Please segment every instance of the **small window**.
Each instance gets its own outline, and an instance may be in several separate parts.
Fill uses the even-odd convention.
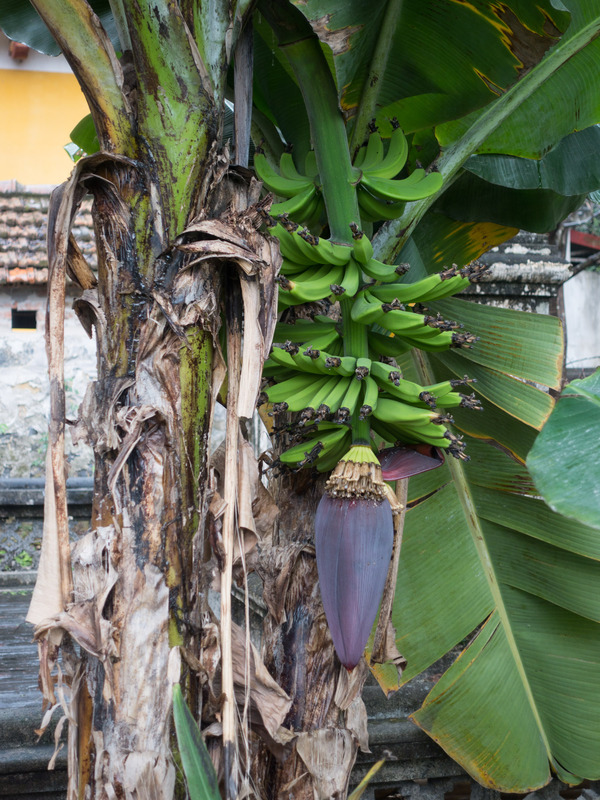
[[[11,329],[30,330],[36,330],[36,310],[20,310],[13,308],[11,311]]]

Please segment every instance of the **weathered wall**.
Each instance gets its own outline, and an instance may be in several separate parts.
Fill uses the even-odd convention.
[[[49,411],[49,389],[44,337],[45,307],[45,286],[5,286],[0,293],[0,478],[43,477],[47,436],[47,422]],[[67,418],[75,419],[88,382],[96,377],[95,343],[87,337],[68,301],[66,312],[65,331],[65,372],[67,407]],[[66,443],[70,477],[92,475],[92,450],[83,445],[73,446],[67,434]],[[13,307],[22,310],[37,310],[37,330],[12,330],[11,325],[11,311]]]
[[[600,272],[588,271],[581,272],[568,280],[563,287],[565,310],[567,322],[567,348],[566,365],[569,370],[589,370],[600,366]]]

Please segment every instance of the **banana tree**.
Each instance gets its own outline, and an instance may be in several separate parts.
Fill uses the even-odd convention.
[[[69,718],[70,797],[172,797],[176,782],[170,743],[171,683],[179,681],[196,716],[202,715],[227,798],[251,786],[266,796],[344,796],[358,746],[365,746],[365,711],[359,696],[368,663],[360,656],[386,583],[370,665],[385,692],[398,687],[463,640],[470,640],[414,719],[483,784],[515,793],[546,784],[552,771],[568,782],[598,777],[598,611],[592,586],[598,572],[598,533],[553,512],[536,497],[524,461],[550,411],[561,378],[562,336],[558,320],[472,304],[450,297],[479,275],[473,260],[523,227],[548,231],[599,184],[589,161],[597,146],[600,103],[594,87],[600,17],[593,0],[480,2],[312,0],[223,3],[35,0],[3,3],[0,22],[8,35],[45,50],[63,50],[86,95],[97,140],[52,198],[49,232],[50,280],[48,338],[52,399],[44,560],[30,618],[37,626],[45,698]],[[84,289],[76,310],[98,344],[98,378],[86,396],[75,431],[93,445],[96,461],[92,532],[70,552],[62,445],[65,427],[61,358],[65,273]],[[268,502],[257,483],[250,508],[243,464],[252,461],[240,431],[258,399],[260,368],[274,340],[261,397],[283,474],[270,482],[280,513],[276,533],[251,555],[268,604],[262,659],[231,621],[231,581]],[[93,194],[99,274],[92,274],[70,234],[70,226],[85,193]],[[227,404],[228,427],[222,467],[208,461],[209,424],[218,391]],[[235,100],[235,159],[222,143],[226,96]],[[248,130],[257,148],[253,164],[272,195],[265,198],[247,163]],[[215,574],[222,599],[219,627],[206,600]],[[470,396],[454,391],[465,375],[478,381]],[[236,704],[253,734],[236,735]],[[186,666],[181,676],[168,656],[177,646]],[[379,459],[374,442],[394,447]],[[347,557],[356,553],[364,559],[360,571]],[[400,650],[409,664],[399,679]],[[384,479],[400,479],[395,496]],[[51,672],[61,650],[58,679]]]

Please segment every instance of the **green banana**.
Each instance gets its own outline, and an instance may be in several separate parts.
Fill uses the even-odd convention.
[[[373,257],[373,247],[369,238],[361,231],[356,223],[351,223],[350,225],[353,241],[353,256],[356,261],[362,265],[367,264]]]
[[[316,385],[315,377],[309,374],[303,373],[294,375],[294,377],[278,383],[273,386],[264,389],[264,394],[270,403],[286,403],[288,398],[294,398],[307,392],[314,389]]]
[[[313,337],[304,342],[304,347],[321,351],[330,349],[335,343],[340,342],[341,344],[341,338],[335,328],[334,329]]]
[[[304,351],[296,350],[292,352],[291,356],[298,369],[310,372],[317,372],[328,375],[331,374],[331,370],[327,368],[326,364],[327,354],[318,349],[314,349],[309,345]]]
[[[475,383],[476,379],[471,379],[465,375],[463,379],[457,378],[448,379],[434,384],[428,385],[423,387],[423,391],[433,394],[437,396],[442,396],[450,392],[453,392],[457,386],[466,385],[470,383]]]
[[[317,190],[313,183],[310,186],[292,197],[283,202],[271,205],[271,213],[275,216],[282,214],[287,214],[297,221],[303,221],[314,212],[314,200],[317,194]]]
[[[351,310],[351,316],[354,321],[364,324],[369,324],[375,322],[380,322],[385,316],[382,307],[382,303],[376,300],[367,289],[357,295]]]
[[[374,258],[372,258],[362,264],[362,269],[365,274],[376,280],[388,283],[397,280],[398,276],[406,273],[407,270],[406,265],[389,265],[381,262]]]
[[[379,387],[376,381],[369,375],[365,379],[365,386],[362,404],[359,414],[359,420],[363,420],[372,414],[377,409],[379,394]]]
[[[287,260],[298,265],[302,264],[307,265],[317,263],[307,257],[305,251],[298,246],[298,237],[293,236],[292,232],[280,222],[270,218],[267,221],[267,226],[270,234],[278,238],[281,255]]]
[[[449,348],[461,348],[470,349],[478,338],[467,333],[463,334],[450,331],[437,331],[437,335],[431,338],[419,338],[420,333],[408,335],[403,337],[411,346],[428,352],[437,352],[445,350]]]
[[[357,380],[362,380],[370,374],[370,370],[372,365],[371,359],[367,357],[361,357],[356,359],[355,375]]]
[[[309,358],[300,356],[297,352],[294,354],[284,347],[273,346],[269,357],[270,361],[281,366],[306,373],[307,372],[321,375],[325,372]]]
[[[432,393],[425,391],[421,385],[405,379],[401,375],[398,369],[390,365],[378,362],[374,362],[371,369],[371,373],[383,390],[393,397],[408,403],[418,405],[423,407],[427,406],[431,408],[435,407],[435,397]]]
[[[415,426],[403,425],[379,420],[371,416],[370,421],[371,429],[385,441],[392,444],[427,443],[440,448],[447,449],[450,445],[450,440],[447,436],[447,431],[443,425],[435,425],[431,423],[427,426]]]
[[[348,297],[353,297],[357,292],[360,286],[362,274],[359,266],[352,256],[344,268],[344,275],[339,287],[339,291],[334,290],[334,294],[344,294]]]
[[[348,421],[356,409],[358,405],[360,395],[363,389],[363,383],[353,378],[348,386],[346,393],[338,410],[336,416],[336,422],[340,423]]]
[[[380,324],[388,330],[393,332],[397,335],[403,335],[412,336],[415,331],[418,333],[423,328],[427,328],[427,316],[411,311],[392,309],[385,314]]]
[[[422,301],[432,301],[444,298],[451,294],[455,294],[465,288],[471,283],[477,282],[483,273],[489,269],[490,265],[483,265],[475,263],[463,268],[459,270],[454,266],[440,274],[448,277],[442,280],[442,283],[421,298]],[[451,286],[453,291],[449,291]]]
[[[348,432],[346,428],[338,428],[319,433],[315,436],[304,441],[294,446],[280,455],[280,462],[287,464],[295,464],[303,465],[310,463],[318,457],[324,455],[344,438]]]
[[[308,265],[306,262],[302,263],[295,262],[289,259],[284,257],[282,259],[282,263],[280,273],[281,275],[285,275],[287,277],[292,277],[297,274],[304,272],[308,266],[315,267],[312,264]]]
[[[337,387],[339,381],[344,379],[337,375],[328,375],[326,378],[324,383],[314,392],[310,402],[307,406],[316,411],[314,412],[319,412],[319,410],[324,404],[328,396],[332,394],[333,390]],[[324,416],[327,412],[323,413],[321,410],[321,416]]]
[[[304,169],[305,175],[312,180],[316,180],[319,174],[316,159],[316,155],[314,150],[309,150],[306,155]]]
[[[307,189],[313,184],[312,180],[305,178],[302,180],[290,179],[282,176],[269,164],[264,154],[257,151],[254,156],[254,167],[259,178],[268,189],[277,195],[283,197],[290,198]]]
[[[319,231],[323,225],[320,225],[322,216],[325,208],[322,194],[318,189],[313,199],[310,206],[306,211],[303,222],[308,230],[312,229],[314,227],[319,227]]]
[[[374,287],[370,290],[372,295],[383,302],[391,302],[395,299],[400,302],[413,303],[434,299],[433,294],[436,300],[454,294],[469,285],[469,281],[456,273],[456,270],[451,269],[443,272],[432,274],[414,283],[397,283]]]
[[[433,172],[426,174],[424,170],[417,169],[406,179],[395,180],[373,177],[363,172],[361,179],[361,185],[381,200],[397,202],[402,201],[414,201],[428,197],[440,190],[444,180],[439,172]]]
[[[456,392],[450,392],[437,398],[437,405],[441,408],[448,408],[459,407],[468,408],[472,410],[478,410],[482,412],[483,408],[475,393],[468,395]]]
[[[369,170],[377,168],[383,162],[384,156],[384,144],[381,135],[377,129],[373,129],[370,134],[366,145],[365,150],[360,166],[361,170]]]
[[[351,441],[351,437],[350,430],[344,426],[345,436],[340,438],[338,442],[324,452],[317,460],[316,467],[319,472],[326,472],[332,470],[346,453],[348,451]]]
[[[310,341],[314,338],[323,336],[334,333],[338,336],[334,320],[322,322],[303,320],[298,320],[294,323],[277,323],[273,339],[277,342],[291,340],[297,343],[302,343]]]
[[[391,201],[382,200],[372,194],[360,184],[357,188],[357,195],[363,226],[365,222],[374,222],[392,220],[400,216],[403,212],[405,204]]]
[[[411,349],[401,337],[397,337],[393,335],[386,335],[373,331],[369,331],[368,336],[368,341],[369,349],[378,356],[393,358]]]
[[[398,385],[402,377],[401,373],[397,366],[377,361],[373,361],[371,365],[371,374],[375,380],[379,382],[383,389],[387,389],[388,384],[393,384]],[[420,385],[418,390],[421,390]]]
[[[319,406],[317,410],[317,419],[321,419],[338,411],[341,406],[349,384],[352,378],[338,377],[335,378],[335,382],[330,391]]]
[[[368,167],[363,164],[362,168],[371,177],[390,179],[395,177],[401,171],[405,164],[408,154],[408,143],[400,126],[395,117],[392,121],[393,129],[386,155],[379,164],[373,167]]]
[[[316,237],[317,240],[315,246],[316,251],[319,253],[321,263],[327,263],[336,266],[345,266],[351,258],[352,252],[352,247],[348,245],[332,242],[330,240]]]
[[[355,372],[357,359],[352,356],[338,356],[330,353],[325,354],[325,364],[327,369],[341,376],[346,377],[354,376]]]
[[[380,398],[376,408],[373,413],[378,419],[390,422],[399,423],[422,423],[439,421],[440,423],[444,421],[444,417],[429,408],[425,408],[414,406],[398,400],[384,398]]]
[[[304,175],[299,172],[296,167],[294,161],[291,151],[284,151],[280,157],[279,166],[279,171],[284,178],[304,182],[309,179],[307,175]]]
[[[304,254],[304,260],[321,265],[326,264],[334,266],[344,266],[352,255],[352,246],[332,242],[314,235],[291,220],[286,214],[276,217],[282,226],[289,232],[299,251]]]
[[[290,219],[286,214],[276,217],[282,226],[289,234],[299,253],[303,256],[295,260],[300,262],[304,261],[308,264],[323,266],[324,260],[317,251],[316,244],[320,241],[318,237],[314,236],[306,229],[302,227]]]
[[[324,299],[332,294],[331,284],[336,283],[342,278],[344,271],[344,267],[335,267],[326,265],[317,270],[311,270],[312,275],[302,274],[302,278],[299,276],[294,276],[294,280],[288,282],[286,287],[281,287],[294,304],[298,304],[306,302],[314,302]]]

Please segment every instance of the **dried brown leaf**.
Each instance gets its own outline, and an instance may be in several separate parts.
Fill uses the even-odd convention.
[[[44,499],[44,510],[43,533],[39,567],[36,581],[27,615],[26,621],[34,625],[39,624],[43,620],[54,616],[62,611],[64,606],[60,577],[60,554],[54,492],[50,490],[52,483],[52,471],[50,457],[50,449],[46,457],[46,476],[47,488]]]
[[[357,741],[360,749],[364,753],[370,753],[369,745],[368,724],[368,716],[364,702],[360,696],[356,696],[347,709],[346,718],[346,728],[350,731]]]
[[[233,623],[232,628],[232,649],[235,692],[239,702],[243,703],[245,686],[249,685],[251,718],[254,723],[260,722],[268,732],[271,737],[275,738],[290,708],[292,701],[283,689],[276,683],[267,670],[254,645],[250,642],[250,674],[245,676],[246,652],[246,638],[244,630]]]
[[[347,710],[357,697],[361,695],[366,680],[369,674],[369,669],[363,657],[351,672],[340,666],[339,674],[334,697],[334,703],[342,710]]]
[[[97,280],[95,276],[72,234],[69,237],[66,267],[67,275],[84,290],[88,290],[94,288],[97,284]]]
[[[312,778],[315,800],[328,800],[333,797],[346,797],[350,772],[356,756],[356,747],[353,736],[349,731],[331,728],[326,728],[300,733],[296,740],[296,749]]]
[[[264,583],[263,596],[267,607],[277,624],[282,624],[286,618],[285,605],[289,586],[297,560],[301,553],[309,548],[304,542],[294,542],[285,546],[271,549],[269,560],[263,559],[257,566],[257,570]]]

